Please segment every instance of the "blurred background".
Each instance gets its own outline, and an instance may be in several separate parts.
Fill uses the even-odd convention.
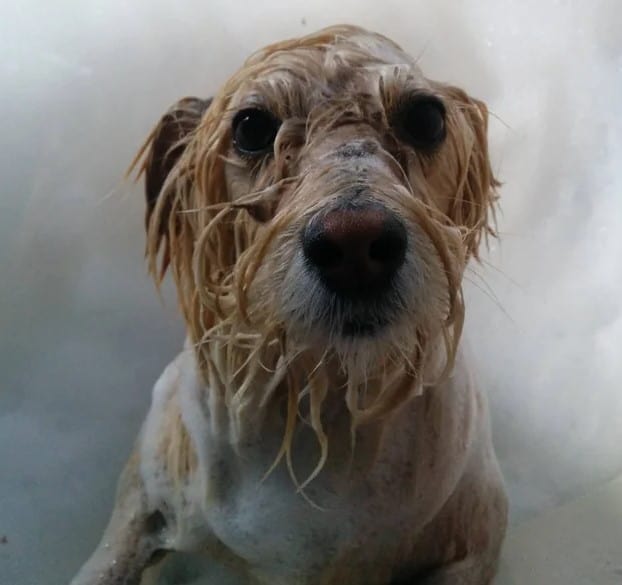
[[[159,299],[147,275],[143,259],[143,201],[141,188],[123,181],[123,173],[139,145],[164,110],[182,95],[210,96],[252,50],[264,44],[342,22],[358,24],[388,35],[420,59],[427,76],[459,85],[488,103],[492,112],[490,134],[494,169],[504,183],[499,227],[501,239],[467,275],[468,336],[492,404],[495,441],[512,499],[512,523],[517,528],[622,473],[622,4],[614,0],[404,0],[210,1],[114,0],[23,0],[0,3],[0,490],[0,583],[8,585],[65,584],[96,544],[110,512],[116,480],[147,409],[152,383],[182,344],[183,332],[170,286]]]

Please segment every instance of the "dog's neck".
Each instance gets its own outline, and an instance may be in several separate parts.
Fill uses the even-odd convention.
[[[295,352],[283,352],[282,345],[275,340],[250,349],[242,344],[238,346],[216,341],[195,348],[205,384],[205,400],[217,404],[228,414],[231,440],[243,442],[265,431],[266,425],[277,425],[282,428],[286,425],[288,409],[294,409],[294,419],[308,421],[314,417],[320,417],[323,425],[330,427],[331,420],[348,416],[355,425],[382,418],[420,394],[442,376],[447,360],[446,346],[440,333],[431,343],[428,339],[425,349],[413,348],[412,357],[419,351],[421,355],[409,360],[398,361],[393,358],[379,363],[377,368],[369,368],[362,376],[360,371],[350,372],[347,365],[333,352],[308,348]]]

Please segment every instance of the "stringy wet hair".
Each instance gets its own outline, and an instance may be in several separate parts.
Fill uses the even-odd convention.
[[[305,342],[305,335],[281,317],[262,284],[262,267],[291,233],[312,210],[304,197],[292,197],[280,208],[274,204],[284,191],[303,190],[305,180],[289,173],[291,153],[283,136],[287,135],[286,122],[279,132],[272,167],[255,170],[254,191],[233,201],[228,193],[225,169],[231,144],[232,100],[248,81],[281,70],[284,61],[297,76],[320,75],[329,52],[340,46],[338,57],[353,67],[370,60],[366,48],[349,39],[358,29],[341,27],[271,46],[253,55],[239,72],[229,79],[203,115],[196,129],[174,145],[184,150],[164,182],[147,223],[147,254],[150,270],[158,285],[169,268],[174,276],[181,308],[208,387],[223,397],[233,420],[243,421],[251,393],[262,392],[260,404],[265,407],[275,398],[286,398],[286,415],[283,442],[274,465],[285,458],[294,481],[302,488],[323,468],[328,452],[328,437],[321,421],[322,406],[335,379],[344,386],[346,406],[351,414],[353,441],[357,426],[385,417],[421,391],[428,362],[435,359],[436,340],[441,338],[445,361],[440,375],[446,375],[452,368],[463,325],[464,307],[461,285],[462,274],[469,257],[476,257],[482,236],[494,235],[492,213],[497,185],[488,161],[486,107],[457,88],[433,86],[456,106],[447,113],[448,138],[439,157],[418,161],[419,170],[403,169],[404,182],[388,194],[431,241],[443,277],[446,294],[429,313],[400,328],[386,339],[381,354],[367,343],[351,344],[329,343],[322,349]],[[303,398],[308,400],[308,423],[316,434],[321,455],[314,471],[301,485],[295,477],[291,456],[292,444]],[[434,204],[434,185],[426,173],[435,165],[443,165],[442,181],[454,181],[449,212],[441,210]],[[140,173],[148,172],[155,130],[146,141],[133,163]],[[305,85],[289,84],[286,95],[291,110],[304,100]],[[274,212],[267,221],[257,222],[248,209],[263,204]],[[343,112],[338,108],[315,129],[330,127]],[[381,87],[385,101],[391,102],[390,88]],[[314,134],[314,127],[308,127],[310,141]],[[379,36],[377,43],[391,43]]]

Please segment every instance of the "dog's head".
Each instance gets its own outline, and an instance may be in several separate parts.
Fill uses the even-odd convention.
[[[316,372],[319,361],[360,380],[386,376],[390,368],[409,375],[408,390],[399,390],[402,397],[414,392],[428,354],[442,345],[447,363],[451,362],[460,333],[463,315],[461,280],[468,259],[477,255],[482,236],[492,232],[489,220],[495,197],[495,182],[487,155],[487,112],[485,106],[461,90],[426,79],[412,58],[390,40],[354,27],[341,26],[267,47],[252,56],[210,101],[187,97],[174,106],[161,120],[143,148],[147,198],[148,257],[157,280],[170,266],[175,278],[184,314],[205,368],[227,369],[230,377],[253,368],[253,360],[275,370],[285,355],[290,364],[307,356],[307,372]],[[213,359],[215,348],[226,348],[227,359]],[[353,411],[360,407],[358,394],[348,403]],[[395,392],[385,402],[400,403]]]

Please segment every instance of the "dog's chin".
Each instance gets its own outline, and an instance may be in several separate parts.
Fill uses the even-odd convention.
[[[399,311],[391,307],[391,303],[387,301],[386,305],[379,311],[377,307],[354,307],[348,311],[344,311],[345,315],[341,320],[336,323],[325,323],[324,325],[332,337],[347,340],[367,339],[366,340],[380,339],[388,334],[395,322],[399,320]],[[379,299],[378,304],[383,303]]]
[[[376,341],[380,342],[389,335],[394,326],[404,318],[403,311],[395,295],[384,294],[362,299],[343,298],[324,288],[301,314],[302,319],[298,319],[299,323],[303,325],[303,330],[312,338],[321,338],[323,342],[329,345],[355,345],[359,342],[367,344]]]
[[[309,344],[318,347],[353,349],[360,346],[370,347],[376,345],[380,347],[413,322],[415,302],[419,295],[413,278],[409,279],[402,273],[381,287],[359,287],[348,290],[337,290],[304,266],[300,267],[296,263],[278,282],[271,280],[272,286],[267,287],[262,297],[276,303],[273,308],[284,325],[289,337],[304,346]]]
[[[381,334],[383,330],[387,329],[387,323],[370,322],[363,319],[358,319],[354,318],[344,322],[337,334],[339,336],[345,339],[353,339],[363,338],[372,339]]]

